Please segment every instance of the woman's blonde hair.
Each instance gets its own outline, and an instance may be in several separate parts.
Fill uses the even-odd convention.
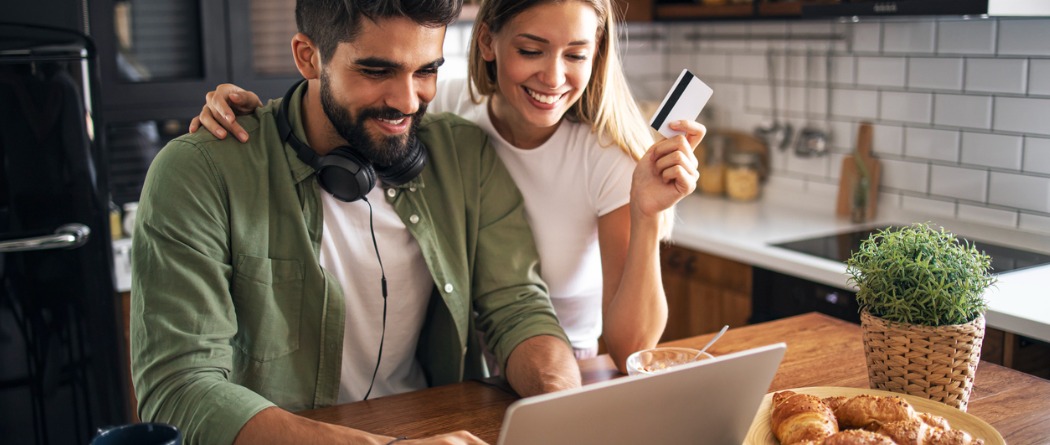
[[[469,90],[471,99],[476,103],[481,103],[483,97],[492,95],[498,91],[495,61],[489,62],[482,57],[479,40],[481,27],[486,25],[491,33],[497,33],[511,20],[522,12],[540,4],[578,1],[587,4],[594,9],[599,19],[592,73],[581,97],[565,114],[564,118],[590,126],[603,146],[617,146],[637,161],[655,141],[629,89],[620,59],[617,28],[618,24],[617,14],[610,0],[482,0],[472,31],[469,55]],[[661,215],[661,233],[664,238],[670,234],[673,220],[673,208]]]

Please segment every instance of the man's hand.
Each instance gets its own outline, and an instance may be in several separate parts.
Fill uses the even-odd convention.
[[[511,386],[520,396],[525,397],[579,387],[581,383],[581,375],[575,358],[569,345],[557,337],[546,335],[542,335],[529,338],[518,345],[512,352],[507,363],[506,377]]]

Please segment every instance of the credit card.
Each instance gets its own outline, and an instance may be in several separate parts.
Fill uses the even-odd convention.
[[[683,132],[672,130],[668,127],[668,123],[680,120],[695,120],[712,95],[714,91],[687,69],[683,69],[678,78],[663,100],[657,111],[650,120],[650,126],[668,139]]]

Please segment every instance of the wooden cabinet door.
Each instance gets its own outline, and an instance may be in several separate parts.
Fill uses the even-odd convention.
[[[664,244],[661,249],[663,280],[669,311],[668,323],[661,341],[667,341],[716,331],[727,324],[733,327],[746,325],[751,313],[751,269],[749,265],[680,247]]]

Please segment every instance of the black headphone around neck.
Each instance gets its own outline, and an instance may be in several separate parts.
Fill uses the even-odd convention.
[[[320,186],[339,200],[346,202],[351,202],[362,198],[375,187],[377,174],[386,184],[397,185],[405,184],[420,174],[427,162],[427,151],[418,140],[414,140],[405,159],[391,166],[375,166],[367,159],[348,146],[341,146],[322,156],[296,137],[292,129],[288,108],[294,93],[306,79],[297,82],[287,91],[279,108],[274,115],[281,139],[292,146],[300,160],[314,168],[317,173]]]

